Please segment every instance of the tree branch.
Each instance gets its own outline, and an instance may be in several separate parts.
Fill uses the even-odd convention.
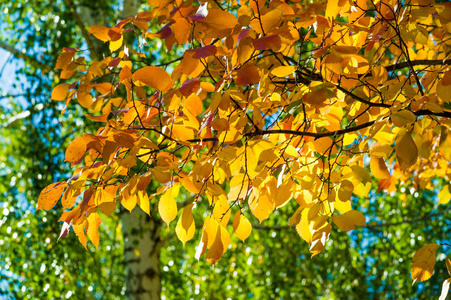
[[[64,2],[65,4],[70,10],[74,19],[80,28],[82,34],[88,45],[89,50],[90,50],[92,55],[95,60],[99,60],[99,56],[88,32],[85,25],[82,20],[82,19],[76,10],[75,6],[72,0],[65,0]]]
[[[372,126],[376,121],[368,121],[370,122],[363,123],[359,125],[339,130],[334,131],[322,132],[318,133],[302,131],[290,130],[279,129],[271,130],[257,130],[246,133],[242,136],[247,137],[251,137],[259,135],[274,134],[288,134],[298,136],[308,136],[317,139],[325,137],[329,137],[342,135],[346,133],[354,132]],[[447,111],[439,113],[437,113],[427,110],[420,110],[412,113],[417,116],[438,116],[447,118],[451,118],[451,112]],[[186,141],[193,143],[204,142],[211,142],[209,141],[217,142],[219,138],[213,137],[214,138],[196,139],[191,139]]]
[[[0,41],[0,47],[7,51],[17,58],[19,58],[25,60],[31,60],[35,66],[42,70],[42,71],[46,73],[50,71],[51,67],[48,65],[39,61],[34,57],[22,52],[19,50],[8,44],[4,42]]]
[[[177,205],[177,209],[180,210],[180,209],[185,207],[192,203],[195,199],[196,195],[189,197],[182,202],[178,202]]]
[[[395,226],[403,224],[409,224],[417,222],[425,221],[429,221],[432,219],[431,218],[443,215],[447,213],[447,209],[446,211],[430,214],[425,214],[424,216],[412,219],[408,219],[396,222],[385,222],[372,224],[362,225],[364,226],[359,226],[359,228],[369,228],[369,229],[378,227],[382,227]]]
[[[390,66],[386,66],[385,68],[388,72],[397,70],[405,68],[411,66],[409,65],[415,66],[426,65],[424,66],[441,65],[447,65],[451,64],[451,59],[446,59],[448,60],[415,60],[408,62],[402,62],[395,65]]]

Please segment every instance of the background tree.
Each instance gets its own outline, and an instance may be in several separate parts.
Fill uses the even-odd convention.
[[[267,278],[269,278],[269,276],[266,277],[262,276],[259,278],[265,278],[265,282],[268,284],[265,284],[260,281],[255,281],[251,280],[254,278],[249,278],[248,276],[248,283],[253,282],[259,282],[254,285],[245,285],[248,286],[250,291],[252,291],[252,293],[256,293],[254,292],[260,289],[257,287],[261,287],[261,292],[259,293],[264,293],[261,295],[269,295],[269,293],[267,290],[263,290],[263,287],[267,288],[269,286]],[[334,270],[328,269],[326,270],[328,271],[324,271],[323,276],[320,277],[325,277],[329,276],[329,273],[333,278],[337,278],[338,274],[337,275],[335,270],[335,274],[334,274]],[[380,287],[384,285],[386,286],[387,283],[377,282],[378,278],[383,278],[383,276],[376,276],[376,281],[374,281],[373,280],[372,286],[376,287]],[[354,284],[354,289],[359,292],[357,294],[365,293],[365,288],[357,287],[358,285],[357,283],[355,286]],[[321,288],[316,289],[318,290],[312,292],[309,297],[313,297],[313,295],[317,293],[320,294],[321,294]],[[133,251],[132,255],[137,255],[134,253],[137,253],[135,249],[137,248],[135,247],[129,247],[130,253]],[[418,217],[421,218],[425,219],[423,221],[427,220],[429,216],[427,215],[426,216],[422,216]],[[78,3],[74,3],[76,4],[72,7],[76,7],[76,9],[80,9],[80,6],[79,8]],[[212,290],[212,285],[208,285],[209,287],[209,289],[205,288],[205,290]],[[293,288],[290,290],[294,292],[293,293],[297,292],[300,293],[299,291],[294,291],[297,290]],[[401,246],[402,245],[404,244],[400,244],[400,250],[401,249],[408,249]],[[276,270],[275,272],[272,272],[272,274],[276,274],[281,272],[277,272],[277,270],[277,269],[273,269]],[[194,292],[195,294],[195,288],[192,288],[191,290],[192,294]],[[168,290],[171,290],[172,285],[168,285]],[[284,293],[287,289],[283,289],[279,292]],[[171,278],[171,280],[168,280],[166,282],[170,283],[172,279],[176,278],[175,277],[174,275],[174,278]],[[189,291],[189,285],[185,286],[187,287],[183,286],[183,288],[187,288]],[[304,265],[307,263],[303,259],[302,264]],[[376,270],[381,270],[382,274],[382,268],[376,268]],[[362,238],[368,238],[368,236],[362,236]],[[296,247],[293,251],[293,253],[296,253]],[[397,292],[395,289],[391,289],[391,291]],[[416,212],[419,210],[414,210],[410,212]],[[251,252],[244,251],[244,253],[251,253]],[[316,284],[322,280],[317,280],[316,283]],[[294,268],[293,268],[290,270],[299,270]],[[173,258],[165,258],[169,260],[170,259],[172,260]],[[73,26],[72,28],[77,28],[77,26]],[[174,252],[172,251],[168,251],[172,254]],[[185,294],[181,293],[180,295],[184,296]],[[211,276],[210,272],[208,272],[208,275]],[[100,43],[100,47],[101,47],[103,43]],[[378,244],[374,243],[378,246],[380,246],[380,244]],[[144,256],[140,256],[140,259],[144,258],[142,257]],[[311,270],[313,268],[308,268],[308,270]],[[310,272],[306,272],[302,274],[306,274]],[[188,278],[186,276],[185,279],[186,279],[190,278],[189,277],[188,275]],[[343,277],[343,281],[347,279]],[[177,285],[173,285],[173,287],[177,287]],[[405,221],[404,218],[400,221]],[[92,43],[97,43],[94,41],[92,41]],[[356,271],[360,270],[357,268],[356,268]],[[365,280],[362,280],[358,282],[362,282]],[[173,295],[169,293],[168,293],[167,295]],[[358,272],[356,272],[356,275],[357,277]],[[203,285],[199,288],[202,289]],[[410,222],[405,223],[408,224],[410,224]],[[252,252],[256,254],[255,252],[251,250]],[[240,259],[240,257],[237,257],[237,259]],[[420,227],[422,223],[419,221],[420,222]],[[178,287],[179,291],[180,289],[180,287]],[[400,297],[399,293],[398,291],[398,297],[399,295]],[[421,227],[418,229],[421,230]],[[263,253],[265,252],[262,249]],[[272,282],[270,279],[269,282]],[[225,286],[226,288],[227,291],[227,286]],[[178,289],[176,288],[175,288],[176,291]],[[366,289],[367,292],[369,290],[367,289]],[[201,208],[197,208],[198,210]],[[139,222],[137,225],[139,226]],[[277,247],[274,249],[278,249]],[[284,247],[281,249],[285,249]],[[276,277],[276,281],[277,283],[277,279]],[[289,286],[288,284],[285,286]],[[156,238],[157,236],[153,237]],[[172,247],[168,247],[171,248],[172,250]],[[240,253],[239,251],[236,252]],[[301,293],[305,293],[305,290],[304,292]],[[421,201],[418,202],[421,203]],[[137,232],[135,231],[134,231],[135,233]],[[165,233],[162,234],[165,235]],[[284,233],[281,234],[284,235]],[[251,254],[249,254],[250,257]],[[293,257],[294,259],[295,257],[295,256]],[[271,264],[274,265],[274,264],[275,263]],[[403,265],[406,266],[406,264]],[[201,271],[200,271],[201,273],[203,272]],[[313,281],[314,280],[310,281],[313,282]],[[383,216],[382,212],[381,213]],[[250,219],[252,220],[251,217]],[[168,249],[163,249],[166,250]],[[158,266],[157,269],[158,271]],[[413,218],[412,220],[414,220]],[[409,221],[408,219],[407,221]],[[198,221],[197,223],[199,223]],[[144,230],[143,232],[145,232]],[[417,236],[416,234],[415,236]],[[200,238],[199,236],[198,238]],[[365,251],[364,249],[363,251]],[[380,251],[379,249],[378,251]],[[289,256],[291,257],[293,256]],[[330,257],[332,257],[331,255]],[[245,258],[244,260],[246,260]],[[320,263],[319,265],[321,265]],[[164,272],[163,274],[165,274]],[[332,275],[333,273],[334,275]],[[333,290],[332,288],[331,290]],[[184,291],[186,291],[185,289]],[[340,292],[339,290],[338,292]],[[256,295],[258,295],[257,293]],[[386,203],[387,205],[387,202]],[[158,237],[159,239],[159,236]],[[365,248],[366,250],[366,247]],[[280,249],[279,250],[280,252]],[[259,261],[260,263],[260,260]],[[408,267],[408,264],[407,265]],[[258,277],[258,274],[257,275]],[[276,276],[277,278],[277,275]],[[216,280],[215,281],[216,283]],[[195,287],[195,284],[194,285]]]

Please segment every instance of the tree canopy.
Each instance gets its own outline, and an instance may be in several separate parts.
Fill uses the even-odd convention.
[[[232,234],[244,242],[251,235],[253,218],[262,222],[279,210],[285,213],[277,215],[279,225],[295,227],[301,238],[307,242],[312,256],[321,253],[333,229],[349,231],[357,227],[375,226],[365,221],[364,207],[351,207],[351,196],[366,197],[375,190],[394,193],[403,187],[414,196],[429,194],[438,197],[438,204],[446,204],[450,201],[449,166],[451,159],[450,107],[451,91],[450,49],[451,43],[451,5],[426,0],[410,1],[328,1],[318,2],[292,1],[206,2],[200,5],[191,1],[150,1],[151,9],[120,21],[114,26],[94,25],[89,28],[88,49],[65,48],[58,58],[55,68],[61,69],[60,82],[54,87],[51,98],[65,103],[63,111],[75,101],[88,110],[85,117],[100,123],[96,133],[85,133],[72,141],[65,153],[65,160],[77,167],[70,178],[50,184],[40,193],[38,208],[51,210],[60,198],[64,209],[62,238],[73,228],[81,243],[86,246],[89,238],[94,245],[100,244],[98,230],[103,215],[110,216],[118,204],[130,211],[138,206],[153,218],[160,218],[167,224],[176,223],[175,233],[184,244],[201,232],[196,255],[215,265],[229,247]],[[423,281],[431,277],[439,244],[429,243],[415,254],[412,264],[413,281]],[[180,55],[177,59],[155,64],[148,46],[155,43],[169,50],[176,48]],[[108,45],[111,55],[102,58],[91,45],[96,39]],[[148,31],[152,22],[157,22],[161,29],[155,32]],[[201,223],[194,223],[196,211],[203,211]],[[419,219],[440,216],[442,212],[432,215],[426,214]],[[89,50],[94,59],[88,61]],[[445,183],[437,190],[438,182]]]

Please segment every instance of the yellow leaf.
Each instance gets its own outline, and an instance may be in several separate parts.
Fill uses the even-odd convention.
[[[173,86],[173,82],[171,78],[167,72],[163,69],[159,67],[150,66],[139,69],[133,73],[133,80],[137,81],[138,80],[147,85],[155,89],[165,92]]]
[[[444,158],[449,162],[451,162],[451,132],[446,127],[442,126],[439,146],[439,150],[443,157]]]
[[[252,230],[252,226],[248,219],[239,211],[235,214],[233,221],[233,227],[235,234],[240,240],[244,242],[249,235],[250,235]]]
[[[277,77],[285,77],[290,75],[295,72],[296,68],[296,66],[279,66],[271,71],[271,74]]]
[[[444,85],[442,81],[443,81],[442,79],[437,85],[437,95],[443,102],[448,103],[451,101],[451,84],[447,85]]]
[[[386,179],[390,177],[390,174],[383,158],[379,158],[372,156],[370,162],[370,169],[372,174],[377,178],[382,179]]]
[[[121,35],[119,39],[114,41],[111,40],[109,43],[109,49],[112,53],[113,52],[117,50],[122,46],[123,42],[123,36]]]
[[[99,242],[99,236],[98,229],[102,221],[101,217],[95,212],[92,212],[87,219],[88,223],[88,225],[87,234],[92,243],[98,248]]]
[[[213,264],[217,263],[221,258],[223,254],[227,249],[228,246],[230,242],[230,237],[228,232],[224,227],[219,224],[218,223],[216,233],[213,244],[212,244],[207,253],[206,257],[207,261]]]
[[[401,127],[412,123],[415,122],[416,118],[414,114],[411,111],[407,110],[402,110],[397,112],[396,112],[391,115],[391,119],[394,125],[398,127]]]
[[[405,170],[407,169],[415,163],[418,157],[418,150],[411,136],[410,132],[402,130],[398,133],[395,144],[395,150],[398,162],[402,169]]]
[[[447,270],[449,275],[451,276],[451,261],[448,257],[445,262],[446,262],[446,264]]]
[[[338,210],[339,212],[343,214],[351,210],[352,210],[351,203],[351,201],[342,201],[338,199],[337,198],[333,204],[334,208]]]
[[[354,186],[352,182],[348,180],[343,180],[338,191],[338,199],[344,202],[349,201],[354,190]]]
[[[174,183],[171,187],[167,189],[161,197],[159,203],[158,209],[162,219],[169,227],[169,223],[176,218],[177,214],[177,205],[175,199],[178,196],[179,192],[180,184],[178,183]]]
[[[269,195],[265,193],[265,194],[262,195],[262,193],[259,197],[255,197],[253,193],[249,198],[249,207],[254,216],[258,219],[260,223],[264,220],[268,218],[270,214],[274,211],[275,206],[274,199]]]
[[[369,151],[370,156],[374,157],[383,158],[387,158],[390,156],[390,152],[391,152],[393,148],[392,147],[390,144],[386,144],[376,143],[370,149],[370,153]]]
[[[312,257],[320,253],[323,249],[329,237],[330,233],[331,227],[330,223],[324,223],[319,229],[314,231],[312,235],[312,241],[310,245],[309,251],[312,253]],[[325,217],[327,216],[322,216]]]
[[[296,224],[296,230],[299,235],[302,239],[308,243],[312,242],[312,235],[309,226],[308,217],[309,209],[305,208],[301,213],[300,221]]]
[[[230,201],[234,201],[238,199],[244,199],[248,193],[249,181],[245,174],[240,173],[233,177],[232,178],[230,182],[230,190],[228,194],[228,198]]]
[[[219,196],[219,198],[216,202],[214,206],[213,213],[214,218],[223,226],[225,227],[228,223],[230,216],[231,212],[230,207],[226,198],[223,194],[222,196]]]
[[[43,209],[47,211],[54,207],[55,205],[58,201],[67,185],[65,181],[59,181],[61,182],[52,183],[42,190],[39,196],[37,209]]]
[[[439,201],[438,203],[441,204],[447,204],[451,199],[451,185],[449,184],[447,185],[445,185],[441,190],[438,195]]]
[[[335,224],[339,228],[344,231],[348,231],[352,230],[357,226],[361,226],[365,225],[365,219],[364,215],[360,212],[355,210],[351,210],[341,215],[333,215],[332,219]]]
[[[136,204],[137,204],[138,198],[136,194],[130,195],[129,196],[128,192],[126,196],[125,194],[121,201],[121,204],[130,212],[135,208]]]
[[[137,202],[140,208],[146,213],[150,216],[150,201],[146,191],[142,190],[139,190],[137,194]]]
[[[436,261],[436,251],[440,246],[435,243],[431,243],[420,248],[414,255],[412,259],[411,268],[411,274],[413,281],[413,285],[417,281],[424,281],[429,279],[432,275],[433,271]]]
[[[192,209],[194,205],[193,203],[185,207],[183,211],[181,216],[179,218],[176,228],[176,232],[177,236],[184,246],[186,242],[190,240],[194,237],[195,229],[195,225],[192,213]]]
[[[116,202],[104,202],[99,205],[98,208],[100,211],[108,216],[109,216],[113,213],[116,208]]]
[[[69,84],[65,83],[64,83],[57,85],[52,91],[51,95],[51,99],[57,101],[61,101],[66,99],[69,89]]]

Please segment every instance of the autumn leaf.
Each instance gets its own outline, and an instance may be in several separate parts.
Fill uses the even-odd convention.
[[[52,90],[51,97],[52,100],[61,101],[66,99],[69,89],[69,84],[65,83],[63,83],[58,85]]]
[[[296,67],[294,66],[280,66],[276,68],[274,68],[271,72],[271,74],[277,77],[285,77],[290,75],[294,73],[296,69]]]
[[[414,255],[412,259],[411,268],[411,274],[413,281],[413,285],[417,281],[424,281],[429,279],[432,275],[433,271],[436,261],[436,251],[440,246],[435,243],[431,243],[420,248]]]
[[[238,211],[235,215],[233,221],[233,229],[235,233],[235,234],[241,241],[245,242],[245,241],[249,236],[250,235],[252,230],[252,226],[248,219],[240,212]]]
[[[49,185],[41,191],[41,192],[38,199],[38,204],[37,209],[43,209],[48,211],[54,207],[60,198],[63,192],[67,185],[65,181],[61,181]]]
[[[402,130],[398,133],[395,144],[395,149],[398,161],[402,169],[405,170],[412,166],[416,162],[418,158],[418,150],[411,136],[410,132]]]
[[[365,219],[364,215],[360,212],[355,210],[351,210],[341,215],[333,215],[332,219],[335,224],[339,228],[344,231],[349,231],[355,229],[356,226],[361,226],[365,225]]]
[[[109,32],[110,28],[107,27],[102,25],[93,25],[89,28],[88,32],[92,34],[98,39],[104,42],[110,41],[111,39],[110,35],[109,37]]]
[[[98,248],[99,242],[100,241],[99,236],[99,232],[98,232],[100,224],[101,224],[102,220],[100,216],[96,213],[94,212],[92,213],[91,213],[87,219],[88,225],[87,234],[92,243]]]
[[[173,86],[173,82],[171,78],[167,72],[161,68],[157,67],[149,66],[140,69],[133,73],[133,79],[141,82],[151,87],[160,91],[164,92],[168,90]]]
[[[179,218],[176,228],[176,232],[177,236],[184,246],[186,242],[190,240],[194,237],[195,229],[195,225],[192,213],[192,209],[194,205],[195,204],[189,204],[189,205],[185,207],[183,211],[181,216]]]
[[[78,164],[81,160],[86,152],[86,141],[84,137],[80,137],[72,141],[66,150],[65,157],[65,161],[67,161],[74,165]]]
[[[175,183],[169,188],[164,192],[160,199],[158,207],[158,210],[164,222],[169,226],[169,223],[176,218],[177,214],[177,205],[175,199],[175,197],[177,197],[179,193],[179,184]]]

